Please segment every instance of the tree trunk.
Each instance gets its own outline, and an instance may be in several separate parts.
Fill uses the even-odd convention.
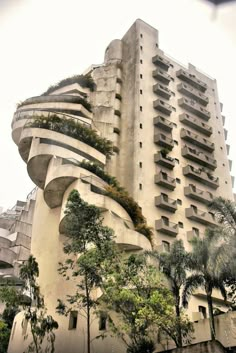
[[[182,347],[182,333],[180,321],[180,298],[179,293],[180,292],[176,293],[175,303],[175,307],[176,317],[178,321],[177,324],[177,340],[178,344],[177,347]]]
[[[86,298],[86,302],[87,318],[87,353],[90,353],[90,340],[91,342],[90,335],[90,299],[87,280],[87,275],[85,275],[85,284]]]
[[[215,340],[216,339],[215,334],[215,330],[214,317],[213,312],[212,295],[211,297],[212,291],[207,291],[207,299],[209,315],[209,320],[211,335],[211,340]]]

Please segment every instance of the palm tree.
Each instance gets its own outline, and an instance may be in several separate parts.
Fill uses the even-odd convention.
[[[170,285],[170,289],[174,297],[175,301],[175,309],[176,317],[180,319],[181,313],[181,297],[180,293],[182,288],[186,281],[186,272],[188,261],[188,253],[185,251],[182,240],[176,240],[171,244],[169,252],[164,252],[159,254],[157,251],[149,252],[148,251],[148,255],[155,259],[159,261],[159,267],[166,277]],[[182,338],[181,325],[179,325],[178,331],[178,347],[182,347]]]
[[[189,255],[189,269],[192,273],[186,280],[182,296],[183,302],[183,306],[187,307],[189,299],[192,294],[197,288],[202,287],[206,294],[208,307],[211,338],[213,341],[215,338],[215,329],[213,313],[212,293],[213,289],[219,289],[225,301],[227,296],[224,280],[227,275],[224,266],[220,267],[221,261],[221,246],[217,243],[214,228],[206,231],[205,237],[201,239],[196,237],[191,241],[192,247],[192,251]],[[219,258],[219,264],[217,267],[216,265]]]
[[[215,214],[215,216],[220,226],[215,229],[214,233],[222,239],[221,250],[221,259],[220,268],[224,267],[225,273],[225,283],[228,288],[228,296],[231,301],[231,306],[235,311],[236,305],[236,264],[234,260],[236,255],[236,203],[230,200],[225,199],[220,197],[214,199],[212,203],[209,205],[211,209]]]

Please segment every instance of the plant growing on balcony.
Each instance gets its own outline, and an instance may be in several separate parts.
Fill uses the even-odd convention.
[[[39,117],[38,116],[30,121],[24,126],[27,128],[39,128],[51,130],[56,132],[61,133],[79,140],[87,144],[96,149],[108,157],[113,154],[113,146],[111,141],[105,138],[98,136],[96,131],[80,123],[75,119],[68,119],[59,117],[55,114],[47,118],[43,116]]]
[[[116,187],[110,185],[106,187],[106,195],[110,197],[119,203],[127,212],[130,216],[134,224],[136,230],[141,233],[145,235],[150,241],[151,239],[152,233],[151,228],[147,226],[146,220],[142,213],[140,208],[136,201],[130,196],[129,196],[128,192],[124,190],[120,190],[116,189]]]
[[[59,273],[67,280],[75,281],[77,288],[75,293],[68,294],[66,300],[69,305],[69,307],[59,298],[58,303],[57,310],[59,314],[67,315],[74,310],[78,311],[80,315],[86,319],[87,353],[91,353],[91,323],[94,317],[94,312],[98,305],[98,301],[94,294],[95,289],[102,286],[104,276],[110,268],[115,256],[115,251],[113,239],[113,230],[107,227],[102,224],[102,213],[99,208],[82,200],[77,190],[74,190],[70,193],[66,207],[65,216],[64,231],[67,241],[64,245],[63,252],[69,256],[64,263],[59,263]]]
[[[91,76],[87,75],[75,75],[70,77],[69,77],[60,81],[56,84],[49,87],[46,92],[45,92],[41,95],[47,95],[54,91],[58,89],[74,83],[78,83],[81,87],[88,88],[92,91],[94,91],[96,86],[94,81]]]
[[[17,104],[17,108],[22,107],[20,106],[38,103],[52,102],[56,102],[65,103],[63,102],[70,103],[80,104],[83,105],[90,113],[92,110],[91,104],[85,99],[85,98],[77,96],[69,95],[51,95],[47,96],[43,96],[33,97],[26,100]]]

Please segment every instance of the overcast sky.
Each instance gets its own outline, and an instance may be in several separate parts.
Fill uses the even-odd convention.
[[[159,30],[159,47],[172,57],[186,65],[190,62],[211,76],[217,79],[220,99],[224,106],[223,113],[226,117],[226,127],[229,131],[227,143],[231,144],[230,157],[233,161],[232,175],[236,175],[236,136],[235,132],[236,102],[236,2],[216,8],[205,0],[121,0],[117,1],[103,0],[0,0],[0,148],[0,164],[1,168],[0,181],[0,206],[12,207],[18,199],[24,200],[34,186],[27,173],[26,166],[19,156],[17,148],[11,138],[11,121],[17,103],[29,97],[39,95],[51,85],[66,77],[82,73],[89,65],[102,63],[105,49],[111,40],[122,37],[136,19],[140,18]]]

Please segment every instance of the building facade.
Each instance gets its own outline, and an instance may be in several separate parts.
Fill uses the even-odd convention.
[[[77,347],[85,342],[83,320],[78,321],[77,329],[70,329],[68,318],[54,316],[58,298],[64,298],[73,291],[75,284],[70,281],[64,284],[57,271],[59,261],[63,259],[63,243],[65,239],[62,227],[66,202],[71,190],[77,189],[84,200],[103,208],[105,224],[114,228],[117,243],[123,250],[132,251],[149,250],[153,247],[166,252],[174,239],[182,239],[187,250],[190,250],[190,240],[195,236],[201,236],[206,226],[215,224],[214,216],[207,206],[212,199],[220,195],[233,200],[232,179],[230,173],[231,163],[228,159],[229,146],[225,143],[227,132],[224,128],[224,118],[221,113],[222,105],[219,101],[216,81],[197,70],[192,64],[187,68],[170,58],[159,48],[158,31],[141,20],[137,20],[121,40],[113,40],[106,49],[104,64],[92,66],[84,72],[85,77],[91,77],[94,85],[74,80],[64,80],[40,96],[28,99],[20,105],[15,113],[12,124],[12,135],[21,157],[27,165],[28,174],[38,188],[32,234],[31,251],[38,261],[40,270],[39,283],[49,311],[59,322],[56,344],[56,353],[75,352]],[[120,183],[139,204],[149,226],[153,228],[152,244],[144,235],[136,231],[131,217],[119,203],[99,192],[106,183],[96,175],[81,166],[83,160],[99,164],[109,174],[115,176]],[[55,116],[66,124],[68,120],[95,130],[98,135],[113,142],[113,155],[108,157],[96,148],[68,134],[67,129],[58,130],[47,122]],[[206,301],[202,292],[198,291],[191,299],[189,313],[191,320],[196,321],[206,316]],[[21,333],[21,316],[17,315],[8,353],[17,353],[22,345],[26,344]],[[125,352],[125,348],[116,340],[109,338],[105,341],[97,341],[92,351],[105,353],[105,345],[109,352]],[[96,336],[98,332],[98,321],[94,320],[91,335]],[[216,292],[217,303],[223,303]]]

